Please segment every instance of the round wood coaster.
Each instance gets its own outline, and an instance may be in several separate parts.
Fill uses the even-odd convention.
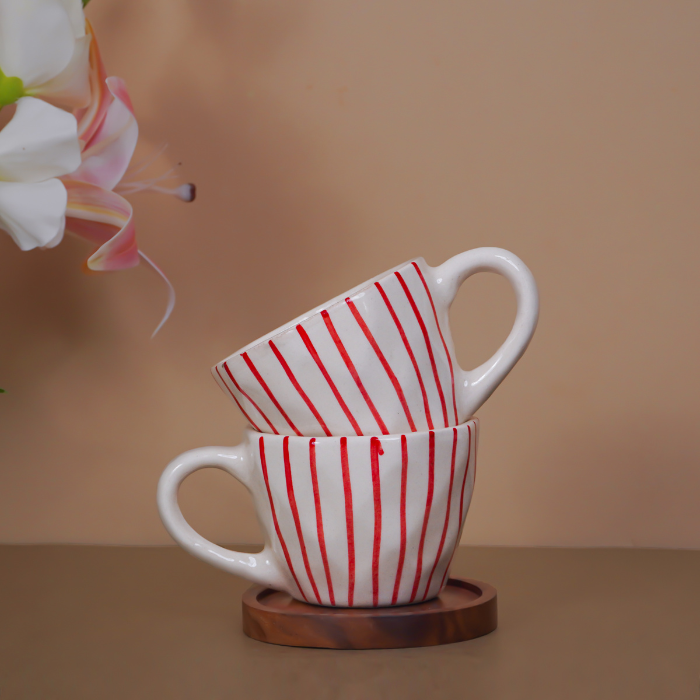
[[[243,630],[246,635],[256,640],[279,645],[322,648],[349,649],[403,648],[439,645],[469,640],[492,632],[497,626],[497,600],[495,588],[489,584],[470,579],[450,578],[443,592],[435,599],[415,605],[379,608],[341,608],[323,607],[299,602],[286,593],[254,585],[243,594]]]

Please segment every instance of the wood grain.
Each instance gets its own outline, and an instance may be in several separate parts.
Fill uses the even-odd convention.
[[[470,579],[450,578],[443,592],[435,599],[415,605],[380,608],[336,608],[316,606],[296,601],[289,594],[255,585],[246,591],[242,599],[244,633],[251,638],[268,643],[289,646],[340,649],[381,649],[432,646],[464,641],[488,634],[497,628],[497,597],[495,588],[489,584]]]

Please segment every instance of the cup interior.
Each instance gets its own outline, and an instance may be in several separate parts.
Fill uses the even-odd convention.
[[[338,295],[330,300],[297,317],[236,351],[223,360],[218,363],[219,365],[230,360],[234,357],[251,350],[256,347],[293,328],[321,311],[329,309],[335,305],[344,301],[347,297],[351,297],[359,293],[388,276],[415,262],[420,265],[424,264],[423,257],[412,259],[394,267],[358,285],[350,290]]]

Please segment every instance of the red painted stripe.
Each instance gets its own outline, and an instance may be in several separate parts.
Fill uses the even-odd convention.
[[[457,429],[453,427],[453,441],[450,478],[447,499],[445,520],[440,542],[433,566],[424,592],[423,601],[427,597],[431,582],[436,569],[439,563],[441,555],[443,550],[449,523],[455,468],[456,453],[458,438]]]
[[[276,533],[282,547],[287,565],[297,586],[305,601],[309,601],[305,593],[301,587],[295,572],[289,552],[278,523],[275,507],[270,488],[265,454],[264,439],[261,435],[259,439],[259,449],[261,466],[266,486],[273,521]]]
[[[274,434],[279,434],[275,427],[271,422],[266,415],[258,405],[240,386],[234,377],[226,362],[224,362],[223,366],[229,377],[238,391],[253,405],[266,422]]]
[[[218,375],[222,383],[229,393],[233,399],[240,410],[247,419],[254,429],[259,432],[262,432],[258,426],[257,426],[238,400],[234,393],[226,383],[221,374],[217,365],[215,368]]]
[[[456,404],[456,399],[454,375],[452,360],[441,329],[432,295],[421,271],[417,264],[414,262],[412,263],[422,282],[431,305],[438,330],[448,362],[451,379],[452,394],[455,426],[459,423]]]
[[[323,524],[321,503],[317,475],[316,460],[315,437],[309,441],[309,452],[310,468],[314,498],[317,528],[317,533],[320,551],[324,566],[329,596],[331,605],[335,605],[335,600],[333,586],[327,555]]]
[[[301,325],[297,325],[296,329],[319,369],[326,380],[341,408],[350,422],[357,435],[362,436],[363,434],[358,424],[326,369],[307,333]]]
[[[348,370],[352,376],[355,382],[377,423],[382,434],[390,434],[374,404],[368,394],[350,357],[337,332],[327,311],[323,310],[321,314],[328,330]]]
[[[327,436],[331,436],[331,433],[322,417],[311,400],[300,385],[288,364],[271,339],[268,344],[277,358],[288,377],[293,385],[312,413]]]
[[[433,431],[429,431],[429,463],[428,486],[425,511],[419,547],[416,572],[410,602],[413,602],[416,596],[422,572],[422,566],[423,552],[427,528],[432,504],[434,487],[435,440],[435,435]]]
[[[401,337],[405,347],[413,365],[421,391],[428,428],[433,429],[433,424],[427,394],[421,373],[416,359],[404,329],[386,293],[378,281],[375,285],[383,299]]]
[[[349,578],[348,587],[348,606],[352,606],[354,598],[355,574],[355,558],[354,525],[352,493],[348,461],[347,442],[347,437],[341,437],[340,444],[341,463],[344,493],[347,535],[348,557],[348,574]]]
[[[421,329],[429,356],[436,385],[440,399],[444,422],[444,427],[448,427],[449,421],[448,421],[446,404],[438,373],[431,343],[428,332],[421,314],[409,289],[398,270],[395,274],[399,281],[403,289],[412,308]]]
[[[379,575],[379,565],[381,540],[382,522],[381,493],[381,488],[379,466],[379,456],[384,453],[381,447],[381,443],[380,439],[372,436],[370,446],[374,509],[374,537],[373,546],[372,569],[373,603],[374,607],[378,607]]]
[[[396,392],[405,414],[411,431],[415,432],[416,428],[407,402],[404,393],[396,376],[378,345],[371,331],[362,317],[353,301],[348,298],[345,301],[374,351],[383,367],[393,386]]]
[[[407,440],[405,435],[401,435],[402,462],[401,488],[400,521],[400,543],[399,560],[397,568],[397,572],[392,599],[392,605],[395,605],[397,600],[401,581],[405,557],[406,543],[406,507],[407,473],[408,460],[407,449]]]
[[[318,603],[321,603],[319,594],[308,559],[306,547],[300,522],[297,504],[295,499],[289,452],[289,436],[285,436],[283,440],[283,450],[287,492],[289,504],[293,517],[305,568],[316,598]]]
[[[469,462],[470,464],[472,437],[471,425],[467,424],[468,434],[469,439],[468,446],[468,453],[461,491],[458,525],[458,533],[453,551],[442,578],[441,587],[444,585],[445,579],[450,568],[456,549],[459,545],[461,537],[462,528],[463,524],[462,520],[463,514],[463,507],[465,486],[469,469]]]
[[[277,400],[267,384],[249,357],[245,352],[240,355],[246,363],[248,367],[280,413],[285,419],[288,424],[298,436],[302,435],[298,430]]]
[[[477,472],[477,463],[478,453],[476,447],[476,441],[477,437],[475,431],[474,438],[474,461],[473,470],[472,485],[472,489],[474,489]],[[479,419],[475,417],[474,422],[474,430],[476,431]],[[471,430],[470,432],[470,446],[471,444]]]

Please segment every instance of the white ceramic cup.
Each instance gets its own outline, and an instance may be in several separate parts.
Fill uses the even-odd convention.
[[[236,447],[207,447],[186,452],[171,463],[162,474],[158,489],[158,509],[169,534],[189,553],[221,569],[287,593],[299,600],[327,606],[350,607],[379,607],[415,603],[435,597],[444,586],[471,499],[475,475],[479,420],[473,419],[457,427],[381,437],[358,436],[314,438],[263,434],[248,429],[244,443]],[[207,466],[223,469],[243,483],[252,495],[265,538],[265,548],[258,554],[239,553],[213,544],[193,530],[184,519],[177,502],[177,488],[188,475]]]
[[[524,352],[534,332],[538,316],[538,292],[532,273],[518,257],[499,248],[479,248],[457,255],[438,267],[429,267],[422,258],[412,260],[369,281],[277,329],[227,358],[211,369],[217,382],[233,399],[256,430],[278,434],[314,436],[395,434],[459,425],[472,415],[495,390]],[[461,284],[472,274],[483,271],[496,272],[508,278],[517,297],[517,314],[511,333],[491,359],[472,371],[463,371],[456,362],[447,313]]]

